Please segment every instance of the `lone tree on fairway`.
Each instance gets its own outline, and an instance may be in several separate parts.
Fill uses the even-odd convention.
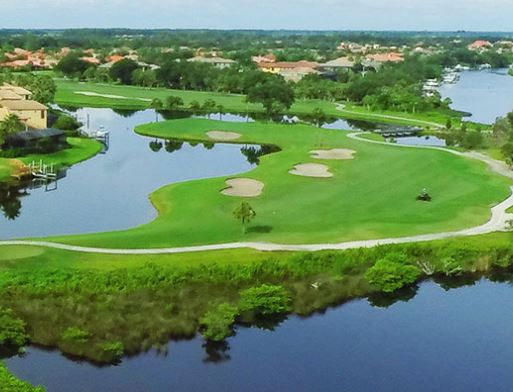
[[[247,232],[246,231],[246,226],[256,215],[256,213],[249,203],[245,201],[243,201],[240,206],[239,206],[234,210],[234,214],[235,218],[241,222],[242,226],[243,233]]]

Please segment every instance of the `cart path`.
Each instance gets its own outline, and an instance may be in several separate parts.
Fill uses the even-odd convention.
[[[262,251],[308,251],[343,250],[361,248],[370,248],[383,245],[414,243],[460,237],[479,235],[500,231],[506,231],[508,221],[513,220],[513,214],[507,213],[508,208],[513,207],[513,187],[511,187],[511,194],[508,198],[491,209],[491,218],[483,225],[458,231],[437,233],[395,238],[353,241],[335,243],[294,245],[257,242],[239,242],[220,244],[183,247],[142,249],[117,249],[89,247],[70,245],[45,241],[16,240],[8,241],[0,241],[0,246],[31,246],[49,248],[75,252],[120,255],[145,255],[174,254],[246,248]],[[360,138],[358,133],[352,133],[347,136],[359,141],[390,146],[400,148],[413,148],[434,149],[464,157],[481,161],[487,164],[492,171],[509,178],[513,180],[513,171],[504,163],[477,152],[460,152],[448,149],[428,146],[405,146]]]

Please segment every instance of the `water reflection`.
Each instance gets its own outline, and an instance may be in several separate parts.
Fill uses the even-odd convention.
[[[505,283],[495,283],[462,275],[449,286],[464,286],[456,290],[443,291],[435,282],[426,282],[394,298],[388,297],[393,306],[385,309],[384,299],[375,299],[372,304],[365,300],[357,300],[308,318],[291,317],[274,330],[238,327],[236,336],[223,343],[207,344],[199,337],[191,340],[172,342],[163,350],[153,350],[135,357],[126,358],[119,366],[98,368],[91,364],[73,362],[54,352],[31,347],[24,358],[14,357],[6,361],[8,367],[16,375],[35,384],[43,384],[50,391],[100,392],[135,391],[162,392],[172,390],[232,391],[311,390],[391,391],[404,390],[428,391],[437,390],[506,390],[513,381],[513,334],[508,326],[513,325],[512,280],[511,270],[492,273],[492,278]]]
[[[28,195],[26,188],[11,184],[5,183],[0,183],[0,211],[2,211],[4,217],[8,220],[14,220],[20,216],[22,204],[21,202],[21,198]]]
[[[254,167],[240,151],[240,146],[224,144],[203,143],[193,147],[187,143],[176,141],[163,141],[138,135],[133,132],[134,126],[155,121],[155,110],[136,111],[100,109],[90,108],[71,111],[82,121],[89,126],[89,130],[96,130],[103,126],[110,132],[109,149],[105,154],[97,156],[70,169],[67,177],[47,186],[35,187],[34,183],[24,184],[1,184],[0,239],[85,233],[123,229],[132,227],[148,222],[156,216],[156,212],[148,199],[148,195],[165,185],[182,181],[242,173]],[[59,185],[57,191],[48,193],[49,186]],[[165,150],[167,154],[157,153]]]

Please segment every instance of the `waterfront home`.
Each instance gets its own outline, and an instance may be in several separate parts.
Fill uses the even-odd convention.
[[[31,99],[32,93],[24,88],[7,84],[0,86],[0,122],[13,113],[15,115],[25,124],[26,128],[39,129],[46,129],[48,120],[48,108],[44,105]]]

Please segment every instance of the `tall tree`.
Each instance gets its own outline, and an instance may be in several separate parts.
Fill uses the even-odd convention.
[[[272,75],[269,75],[264,82],[261,82],[249,89],[247,96],[247,101],[253,103],[258,103],[262,104],[266,113],[269,117],[285,113],[291,107],[294,102],[294,92],[292,88],[283,78]]]
[[[110,72],[111,77],[115,80],[119,80],[121,83],[129,85],[133,83],[133,72],[139,68],[138,64],[134,61],[130,59],[124,59],[119,61],[112,65]]]

